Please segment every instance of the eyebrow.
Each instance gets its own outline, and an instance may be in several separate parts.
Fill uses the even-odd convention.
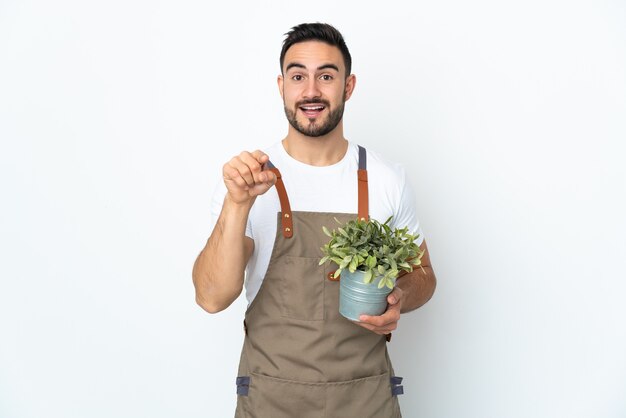
[[[339,72],[339,70],[337,66],[333,64],[325,64],[317,68],[318,70],[327,69],[333,69],[338,72]]]
[[[339,73],[339,69],[336,65],[328,63],[330,64],[325,64],[318,67],[317,70],[329,69],[333,69]],[[296,63],[292,63],[288,64],[285,70],[286,72],[295,67],[295,68],[299,68],[306,69],[306,68],[307,67],[302,64],[295,62]]]

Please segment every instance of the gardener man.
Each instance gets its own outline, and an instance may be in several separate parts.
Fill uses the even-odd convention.
[[[208,312],[215,313],[227,308],[240,294],[245,283],[248,305],[244,325],[246,335],[236,381],[238,398],[236,417],[279,418],[338,417],[401,417],[397,396],[402,393],[401,378],[394,374],[386,349],[387,338],[397,326],[401,313],[416,309],[428,301],[435,290],[435,278],[417,219],[413,194],[402,168],[344,138],[342,119],[345,104],[354,90],[356,79],[351,73],[351,57],[341,34],[330,25],[317,23],[297,25],[287,34],[280,57],[281,73],[278,77],[278,85],[289,124],[287,137],[264,151],[243,152],[223,165],[223,187],[214,200],[215,227],[206,245],[194,263],[193,276],[197,303]],[[333,264],[319,265],[322,245],[329,239],[322,232],[323,225],[333,230],[337,219],[343,222],[357,217],[382,221],[393,215],[391,227],[407,228],[420,236],[418,243],[424,251],[422,267],[399,278],[388,298],[388,309],[381,316],[362,316],[359,322],[349,321],[338,314],[338,282],[332,280]]]

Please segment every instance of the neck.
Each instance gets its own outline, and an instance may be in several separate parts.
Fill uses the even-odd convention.
[[[334,130],[326,135],[318,137],[311,137],[304,135],[296,130],[290,125],[288,135],[282,141],[283,146],[287,153],[293,158],[303,163],[314,166],[327,166],[332,165],[340,161],[344,156],[347,151],[348,146],[348,142],[343,136],[343,129],[341,121]]]

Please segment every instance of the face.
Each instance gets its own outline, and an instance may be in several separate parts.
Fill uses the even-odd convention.
[[[308,41],[292,45],[286,53],[283,66],[283,76],[279,76],[278,81],[280,91],[284,104],[285,113],[291,126],[299,132],[307,136],[316,137],[325,135],[333,131],[342,120],[345,102],[351,96],[355,82],[355,77],[351,74],[346,80],[345,73],[345,67],[342,55],[338,48],[318,41]]]

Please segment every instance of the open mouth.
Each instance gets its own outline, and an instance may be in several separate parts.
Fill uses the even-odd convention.
[[[322,104],[307,104],[305,105],[299,106],[299,108],[304,114],[307,118],[315,118],[320,115],[322,111],[326,108],[326,106]]]

